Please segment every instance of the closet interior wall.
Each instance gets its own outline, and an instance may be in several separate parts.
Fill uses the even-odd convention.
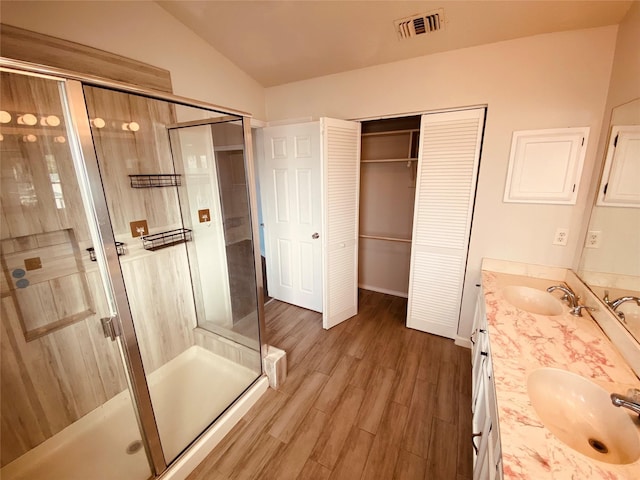
[[[361,155],[360,216],[359,263],[359,288],[405,297],[408,295],[411,243],[420,127],[420,116],[403,117],[368,121],[362,121]]]

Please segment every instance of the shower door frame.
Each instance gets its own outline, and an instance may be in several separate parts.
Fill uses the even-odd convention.
[[[102,244],[94,246],[98,255],[103,255],[117,310],[117,315],[114,320],[118,328],[128,384],[134,401],[135,409],[153,476],[157,477],[164,473],[169,467],[165,459],[157,426],[134,324],[127,297],[124,279],[121,271],[96,153],[83,89],[84,85],[100,87],[181,105],[205,109],[242,118],[245,168],[248,185],[249,205],[256,277],[256,287],[261,359],[266,355],[264,311],[263,282],[259,249],[254,248],[259,244],[258,233],[257,200],[250,121],[251,114],[187,98],[103,78],[7,58],[0,56],[0,68],[17,73],[45,76],[61,81],[70,113],[71,130],[75,133],[77,143],[74,154],[78,154],[85,169],[83,173],[89,185],[89,193]],[[214,123],[216,119],[207,119],[199,123]],[[174,464],[181,456],[169,463]]]

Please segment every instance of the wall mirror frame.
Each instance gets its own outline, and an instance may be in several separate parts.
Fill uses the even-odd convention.
[[[616,157],[610,148],[615,147],[615,135],[624,127],[640,125],[640,97],[612,108],[606,142],[608,147],[602,159],[598,190],[589,220],[585,242],[577,274],[599,299],[610,315],[632,335],[637,343],[636,347],[640,350],[640,303],[635,299],[640,298],[640,208],[636,205],[607,204],[599,201],[610,179],[610,172],[621,166],[614,164]],[[632,148],[633,152],[632,164],[625,167],[628,175],[637,175],[640,160],[637,148]],[[627,178],[625,183],[640,191],[640,179],[631,183]]]

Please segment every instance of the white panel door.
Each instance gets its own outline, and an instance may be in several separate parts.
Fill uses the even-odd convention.
[[[323,327],[328,329],[357,314],[358,306],[358,234],[359,212],[360,142],[361,123],[325,118],[321,118],[322,140],[324,219],[323,249],[324,253],[324,282]]]
[[[421,121],[420,146],[416,187],[411,257],[407,321],[408,327],[450,338],[456,338],[467,255],[484,120],[485,108],[423,115]]]
[[[276,299],[322,313],[323,305],[322,247],[322,211],[320,127],[318,121],[308,123],[264,128],[264,164],[261,170],[261,190],[262,194],[268,294]]]

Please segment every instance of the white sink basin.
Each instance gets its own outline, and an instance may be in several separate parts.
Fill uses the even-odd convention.
[[[593,459],[612,464],[629,464],[640,458],[640,429],[626,409],[613,406],[608,392],[590,381],[580,376],[563,370],[551,368],[540,368],[529,375],[527,384],[528,392],[532,405],[544,425],[561,441],[575,450]]]
[[[523,286],[508,286],[501,289],[505,299],[514,306],[520,309],[531,313],[550,316],[563,314],[563,309],[562,302],[547,292],[532,288]]]

